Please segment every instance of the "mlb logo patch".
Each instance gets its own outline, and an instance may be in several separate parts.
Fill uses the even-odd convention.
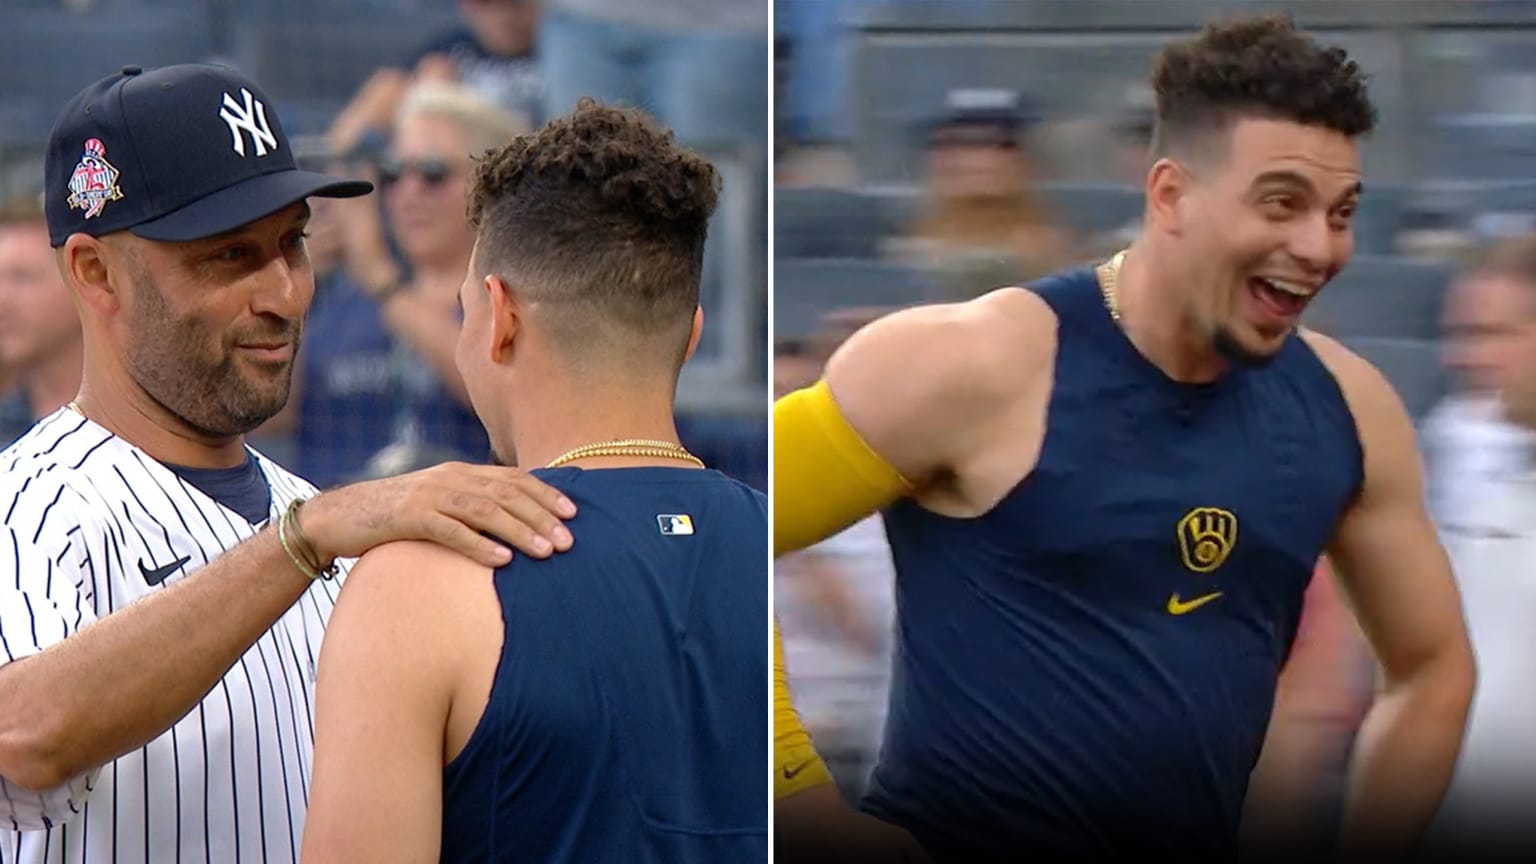
[[[657,516],[660,531],[663,535],[674,536],[690,535],[694,534],[694,527],[690,515],[675,515],[667,514]]]

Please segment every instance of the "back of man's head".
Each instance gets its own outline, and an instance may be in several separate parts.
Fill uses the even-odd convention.
[[[523,302],[538,307],[537,320],[551,343],[574,367],[677,372],[685,358],[698,301],[707,226],[716,204],[720,178],[710,162],[678,146],[671,135],[638,110],[606,107],[584,99],[573,113],[486,155],[478,166],[469,198],[469,219],[478,231],[477,276],[498,275]]]
[[[1342,49],[1322,46],[1297,29],[1285,15],[1249,16],[1208,25],[1197,37],[1169,45],[1158,55],[1152,76],[1157,103],[1152,148],[1156,157],[1190,155],[1190,151],[1209,152],[1237,120],[1249,118],[1285,121],[1328,129],[1352,139],[1370,133],[1376,124],[1376,111],[1368,96],[1364,74]]]

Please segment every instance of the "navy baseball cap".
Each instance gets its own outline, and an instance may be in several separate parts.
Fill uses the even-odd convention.
[[[85,88],[68,102],[52,128],[45,157],[45,211],[52,246],[61,246],[72,233],[99,236],[127,229],[146,239],[175,242],[201,239],[235,229],[311,196],[344,198],[369,194],[372,184],[298,169],[294,150],[266,96],[255,83],[229,68],[187,63],[145,71],[132,65]]]

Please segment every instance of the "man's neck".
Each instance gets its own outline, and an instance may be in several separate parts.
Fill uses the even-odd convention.
[[[1186,383],[1203,383],[1214,381],[1228,369],[1230,363],[1217,352],[1208,334],[1198,333],[1184,314],[1183,304],[1177,300],[1181,293],[1173,283],[1180,276],[1166,268],[1157,268],[1160,253],[1150,250],[1151,244],[1143,237],[1134,242],[1123,261],[1116,285],[1116,293],[1121,315],[1120,324],[1127,337],[1141,354],[1173,380]]]
[[[246,460],[243,435],[209,436],[192,428],[155,401],[120,368],[115,367],[94,373],[87,371],[83,377],[75,404],[84,416],[161,462],[195,468],[226,468],[239,466]]]
[[[36,420],[50,414],[73,400],[80,389],[83,360],[81,342],[75,341],[21,373],[20,382],[27,398],[31,416]]]
[[[575,385],[560,385],[552,381],[537,393],[519,393],[516,403],[508,407],[515,415],[515,432],[512,437],[518,464],[525,469],[542,467],[573,450],[589,445],[627,439],[639,439],[678,443],[671,392],[657,394],[639,393],[627,387],[600,388]],[[684,467],[692,464],[674,458],[625,455],[581,458],[565,463],[592,468],[651,466]]]

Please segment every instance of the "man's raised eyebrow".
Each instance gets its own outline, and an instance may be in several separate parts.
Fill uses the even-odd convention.
[[[1294,171],[1282,169],[1263,172],[1254,179],[1252,186],[1257,187],[1267,185],[1286,185],[1300,188],[1310,192],[1315,192],[1315,186],[1306,176]],[[1357,180],[1337,197],[1336,203],[1342,203],[1363,193],[1363,182]]]
[[[1304,175],[1295,171],[1283,169],[1276,169],[1259,174],[1252,183],[1253,188],[1265,185],[1285,185],[1298,187],[1310,191],[1315,189],[1313,183]]]

